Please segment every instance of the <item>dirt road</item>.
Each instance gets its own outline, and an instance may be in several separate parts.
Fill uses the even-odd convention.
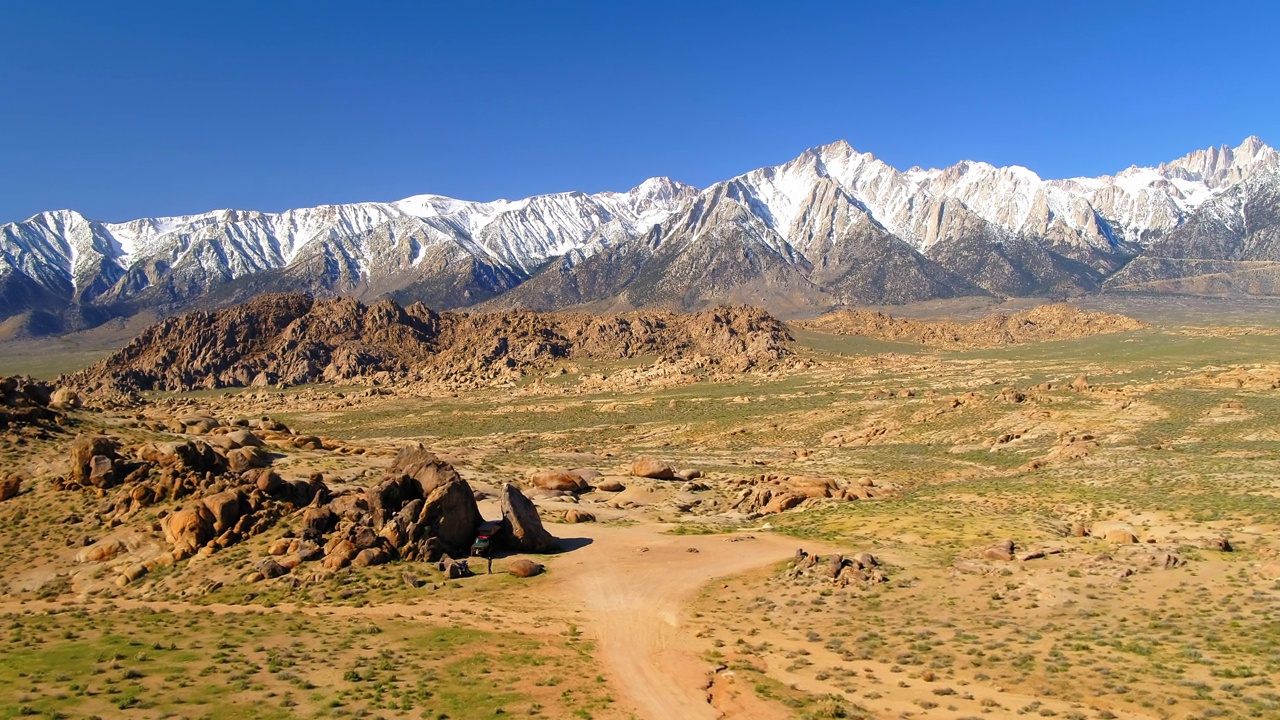
[[[587,535],[593,542],[553,561],[554,590],[567,601],[584,603],[600,648],[600,658],[606,663],[616,684],[648,720],[666,720],[723,717],[708,701],[707,687],[712,666],[699,656],[709,646],[694,637],[681,616],[702,589],[717,579],[787,559],[799,544],[796,540],[767,534],[690,536],[663,535],[652,527],[556,526],[553,533]],[[768,707],[754,708],[749,700],[733,714],[738,719],[777,717]]]

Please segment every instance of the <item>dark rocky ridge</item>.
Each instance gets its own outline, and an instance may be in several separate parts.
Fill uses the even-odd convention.
[[[369,307],[352,299],[318,300],[304,294],[268,294],[226,309],[169,318],[150,327],[120,351],[89,368],[66,378],[68,384],[89,391],[181,390],[342,381],[362,377],[387,379],[491,380],[517,377],[527,368],[543,366],[559,359],[619,359],[653,355],[672,358],[704,356],[709,364],[740,372],[789,356],[791,338],[783,324],[763,311],[747,307],[721,308],[686,315],[652,312],[605,316],[571,313],[544,314],[527,311],[472,313],[438,313],[419,303],[404,307],[387,299]]]

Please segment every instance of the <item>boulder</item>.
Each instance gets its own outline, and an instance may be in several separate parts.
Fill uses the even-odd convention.
[[[289,434],[289,428],[282,423],[267,417],[262,417],[257,424],[258,428],[267,432],[273,432],[285,434]]]
[[[365,495],[359,494],[346,494],[333,498],[329,503],[329,507],[339,516],[348,520],[357,521],[370,514],[370,509]]]
[[[329,532],[337,524],[338,516],[327,506],[321,506],[313,504],[304,509],[302,515],[302,521],[304,533],[307,537],[319,537]]]
[[[808,476],[790,476],[783,479],[783,484],[789,491],[800,495],[806,498],[827,498],[836,496],[841,491],[837,482],[831,478]]]
[[[596,490],[615,493],[624,491],[626,487],[623,483],[618,480],[613,478],[609,478],[598,483],[595,487]]]
[[[250,469],[267,467],[271,462],[271,456],[259,447],[247,446],[225,452],[228,471],[240,473]]]
[[[297,548],[293,551],[301,561],[309,561],[319,559],[324,556],[324,548],[314,542],[307,540],[303,540],[298,543]]]
[[[542,565],[527,559],[520,558],[514,561],[508,566],[508,573],[516,577],[523,578],[533,577],[541,573],[544,569]]]
[[[1220,552],[1233,552],[1234,549],[1230,542],[1229,538],[1225,537],[1210,538],[1203,542],[1204,548]],[[0,499],[2,499],[2,493],[0,493]]]
[[[800,494],[792,492],[775,492],[770,498],[758,511],[763,514],[777,514],[796,507],[805,501],[807,498]]]
[[[529,479],[534,487],[554,491],[581,492],[587,490],[590,486],[580,475],[564,470],[542,470],[531,475]]]
[[[78,563],[96,562],[103,562],[114,558],[127,549],[126,543],[118,538],[106,538],[80,550],[75,558]]]
[[[94,487],[103,488],[110,487],[115,484],[117,477],[114,463],[111,457],[104,455],[95,455],[90,459],[89,468],[88,484]]]
[[[214,528],[215,518],[205,504],[201,503],[179,510],[168,517],[164,523],[165,538],[174,546],[175,551],[184,555],[190,555],[217,536]]]
[[[596,518],[594,514],[575,508],[566,511],[564,519],[566,523],[575,524],[580,523],[595,522]]]
[[[403,447],[397,454],[389,471],[407,476],[417,481],[421,491],[418,497],[424,497],[437,487],[460,479],[454,467],[438,457],[420,444]]]
[[[272,471],[268,470],[264,470],[258,474],[254,483],[258,490],[269,495],[274,495],[278,493],[283,486],[283,482],[279,475]]]
[[[297,436],[291,442],[296,448],[306,450],[323,450],[323,442],[319,437],[313,436]]]
[[[228,438],[239,446],[243,447],[247,446],[260,447],[264,445],[263,440],[247,428],[238,427],[225,434]]]
[[[115,438],[103,435],[88,435],[80,434],[72,442],[69,450],[71,470],[70,474],[73,481],[81,485],[89,485],[92,470],[91,464],[95,457],[105,457],[109,462],[118,459],[119,441]]]
[[[6,501],[18,495],[21,489],[22,479],[16,475],[10,475],[0,483],[0,502]]]
[[[216,452],[212,446],[202,440],[193,439],[181,442],[165,442],[144,446],[139,452],[140,457],[147,461],[161,466],[190,471],[202,474],[208,472],[221,473],[226,467],[226,460]]]
[[[205,497],[202,502],[214,518],[213,527],[215,534],[220,534],[234,527],[237,522],[247,509],[244,499],[240,492],[235,490],[229,490]]]
[[[138,484],[133,487],[129,494],[132,501],[135,507],[147,507],[154,503],[157,498],[156,491],[150,486],[143,484]]]
[[[536,507],[519,489],[510,483],[505,483],[502,489],[500,504],[502,515],[505,522],[499,538],[500,542],[514,550],[522,552],[549,553],[557,549],[556,540],[543,526]]]
[[[267,558],[258,562],[254,567],[263,577],[268,579],[282,576],[288,573],[289,569],[273,558]]]
[[[1016,404],[1023,403],[1027,399],[1025,394],[1019,390],[1013,387],[1004,387],[994,396],[993,401],[1011,404]]]
[[[407,502],[423,498],[421,485],[409,475],[401,475],[385,479],[365,491],[365,502],[375,526],[380,527],[391,519]]]
[[[1105,540],[1110,543],[1125,544],[1138,543],[1138,536],[1131,525],[1121,522],[1097,522],[1090,529],[1090,536]]]
[[[631,468],[633,476],[657,479],[673,479],[677,476],[675,468],[669,464],[661,462],[649,456],[638,456],[633,460]]]
[[[985,549],[982,554],[983,559],[997,561],[1012,561],[1015,556],[1015,543],[1011,540],[1006,540]]]
[[[1107,532],[1103,537],[1107,542],[1121,544],[1130,544],[1139,542],[1137,537],[1131,530],[1115,529]]]
[[[348,565],[361,551],[346,539],[337,539],[325,547],[325,556],[321,566],[328,570],[338,570]]]
[[[362,549],[351,561],[352,567],[369,567],[384,564],[388,562],[392,559],[392,555],[386,548],[379,546]]]
[[[446,579],[457,579],[468,576],[472,574],[465,560],[461,561],[455,560],[447,555],[444,555],[437,564],[438,569],[441,571]]]
[[[188,434],[205,434],[214,429],[221,426],[221,422],[212,417],[203,415],[194,414],[177,418],[178,423],[182,426],[184,432]]]
[[[278,493],[279,499],[292,504],[296,507],[305,507],[318,501],[323,503],[329,495],[327,486],[322,482],[307,480],[292,480],[284,482]]]
[[[875,556],[868,552],[862,552],[848,558],[852,564],[861,569],[870,569],[879,566],[879,561]]]
[[[125,567],[115,583],[119,586],[123,587],[144,577],[148,572],[147,567],[141,564],[134,563]]]
[[[434,538],[445,551],[458,556],[467,555],[478,530],[483,521],[470,486],[463,480],[447,464],[449,480],[437,485],[425,497],[419,519],[425,537]],[[440,472],[440,477],[445,478],[447,474]]]
[[[348,525],[343,530],[343,536],[353,544],[358,550],[362,550],[374,547],[379,543],[378,534],[370,527],[363,525]]]
[[[53,391],[50,397],[49,406],[55,409],[64,411],[78,408],[82,406],[82,401],[80,397],[72,388],[60,387]]]

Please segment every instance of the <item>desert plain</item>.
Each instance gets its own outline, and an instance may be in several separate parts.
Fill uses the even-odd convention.
[[[1130,297],[1040,308],[934,305],[789,322],[773,350],[741,361],[699,351],[505,354],[500,373],[487,372],[483,356],[461,373],[361,373],[358,360],[331,381],[300,384],[253,376],[178,389],[124,388],[75,375],[110,353],[85,339],[6,344],[0,366],[5,390],[0,465],[0,718],[713,718],[1280,718],[1280,323],[1268,304]],[[527,527],[465,573],[448,561],[473,529],[472,507],[486,521],[514,512]],[[162,369],[188,356],[164,351],[152,363]]]

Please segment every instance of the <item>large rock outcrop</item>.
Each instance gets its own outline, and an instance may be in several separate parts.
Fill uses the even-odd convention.
[[[860,310],[841,310],[796,324],[807,329],[842,335],[857,335],[884,340],[947,347],[991,347],[1010,344],[1077,338],[1091,335],[1131,331],[1144,327],[1143,323],[1121,315],[1083,310],[1059,302],[1012,314],[994,314],[972,322],[932,321],[895,317],[880,312]]]
[[[762,311],[747,307],[723,308],[685,315],[652,312],[610,316],[565,313],[545,314],[520,310],[480,313],[437,313],[418,302],[405,308],[387,299],[369,307],[352,299],[316,300],[304,294],[261,295],[246,303],[221,310],[169,318],[147,329],[126,347],[92,367],[66,378],[68,384],[91,392],[194,389],[340,381],[377,375],[395,378],[498,380],[563,359],[619,359],[646,356],[702,358],[707,364],[742,371],[789,356],[791,338],[783,324]]]
[[[503,485],[500,503],[502,515],[505,522],[501,533],[498,539],[501,544],[519,552],[548,553],[558,551],[558,542],[544,527],[535,505],[515,485],[508,483]]]

